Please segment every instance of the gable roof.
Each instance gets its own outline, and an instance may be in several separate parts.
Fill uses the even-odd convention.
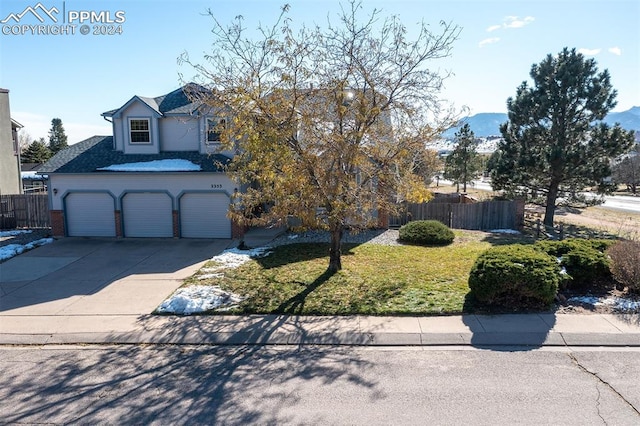
[[[226,165],[231,161],[229,157],[219,154],[204,154],[194,151],[175,151],[161,152],[157,154],[127,154],[113,149],[113,136],[94,136],[81,142],[69,146],[55,155],[37,171],[44,174],[61,173],[79,174],[92,173],[119,173],[110,171],[96,170],[113,165],[171,159],[181,159],[189,161],[201,167],[201,171],[190,173],[215,172],[223,172]],[[139,172],[125,172],[129,173],[141,173]]]
[[[122,107],[105,112],[100,115],[107,117],[119,116],[124,110],[134,102],[138,101],[145,104],[157,114],[161,116],[168,115],[190,115],[197,111],[202,102],[192,101],[193,97],[200,93],[209,92],[205,88],[194,83],[188,83],[188,84],[167,94],[153,98],[140,96],[135,96],[122,106]]]

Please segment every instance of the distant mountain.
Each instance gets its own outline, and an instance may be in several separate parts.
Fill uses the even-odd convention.
[[[499,126],[508,120],[507,114],[503,113],[479,113],[462,119],[462,123],[468,123],[476,137],[500,136]],[[609,124],[620,123],[624,129],[640,131],[640,107],[635,106],[626,111],[610,113],[605,118],[604,122]],[[442,136],[447,139],[452,139],[460,127],[455,127],[444,132]]]
[[[619,122],[621,126],[626,129],[640,131],[640,106],[635,106],[630,109],[626,111],[620,112],[614,112],[607,115],[603,121],[607,123],[612,125]]]

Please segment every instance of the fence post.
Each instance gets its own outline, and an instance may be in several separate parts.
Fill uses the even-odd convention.
[[[536,238],[540,238],[541,226],[541,222],[539,218],[536,221]]]
[[[559,239],[561,242],[564,238],[564,228],[563,223],[560,223],[559,226]]]

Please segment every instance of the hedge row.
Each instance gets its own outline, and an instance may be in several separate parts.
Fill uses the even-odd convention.
[[[610,285],[612,281],[609,258],[605,252],[615,242],[610,240],[587,240],[574,239],[562,241],[543,241],[530,245],[513,245],[490,248],[478,258],[472,269],[469,280],[469,286],[476,300],[486,305],[514,310],[547,308],[551,305],[559,289],[585,289],[594,286]]]

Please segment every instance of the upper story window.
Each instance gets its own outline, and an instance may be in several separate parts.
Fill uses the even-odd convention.
[[[226,120],[222,119],[218,120],[212,119],[207,119],[207,144],[217,143],[221,143],[221,134],[226,125]]]
[[[130,137],[130,141],[132,144],[141,143],[150,143],[150,119],[129,119]]]

